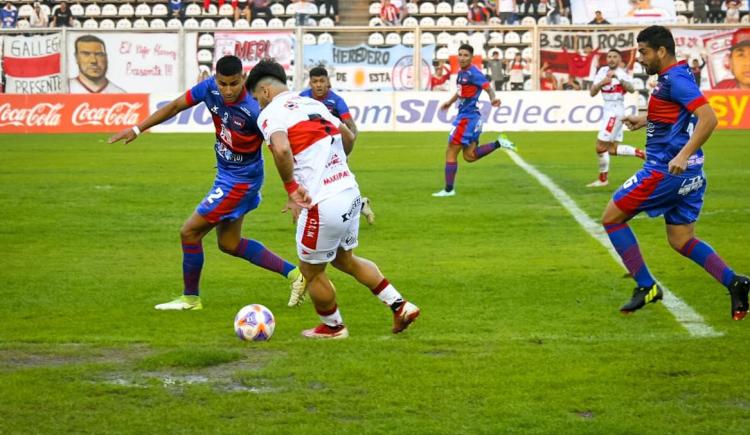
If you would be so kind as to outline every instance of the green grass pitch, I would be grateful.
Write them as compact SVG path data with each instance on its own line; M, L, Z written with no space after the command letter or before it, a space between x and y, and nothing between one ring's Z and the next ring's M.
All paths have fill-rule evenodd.
M362 222L358 254L376 261L390 281L423 310L420 319L405 333L392 337L390 311L352 278L331 271L350 338L339 342L307 341L299 332L318 323L311 305L287 309L288 288L284 279L219 252L213 232L204 241L206 261L201 283L203 312L156 312L152 306L181 293L180 226L210 187L215 172L211 134L147 134L128 146L106 144L106 135L1 135L0 206L0 433L422 433L426 434L529 433L750 433L750 320L731 321L727 292L699 267L670 249L661 219L636 218L632 224L652 272L723 336L693 338L660 303L625 318L616 311L635 286L601 245L589 236L544 188L500 151L474 164L459 163L455 198L434 198L429 194L442 188L445 133L363 133L350 160L364 196L370 197L377 216L374 227ZM717 132L705 147L708 190L697 233L739 272L750 273L750 154L746 132ZM511 133L522 157L554 180L593 218L597 220L614 189L640 167L635 158L612 158L610 187L594 190L583 187L596 177L595 132L583 133ZM262 206L246 217L243 236L257 239L286 258L295 261L294 230L289 216L280 213L285 195L269 154ZM261 303L273 310L278 324L272 341L245 344L235 337L231 323L238 308L249 303ZM643 133L627 133L625 143L643 146Z

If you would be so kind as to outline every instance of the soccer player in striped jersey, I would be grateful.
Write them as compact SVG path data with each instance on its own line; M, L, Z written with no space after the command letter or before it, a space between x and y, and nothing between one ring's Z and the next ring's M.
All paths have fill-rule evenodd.
M356 124L350 113L348 105L343 98L331 90L331 86L327 70L323 67L313 67L309 73L309 83L310 87L299 94L302 96L312 98L323 103L332 115L340 119L352 132L356 138L358 131ZM374 223L375 215L368 197L362 197L362 204L361 213L364 217L370 226Z
M612 243L637 285L630 301L620 308L621 313L628 314L663 298L663 293L648 270L628 221L642 211L652 217L664 215L668 240L673 249L702 267L729 291L732 319L743 320L748 310L748 293L750 289L750 278L735 273L709 245L695 237L695 225L702 207L706 184L701 146L707 141L717 124L716 115L698 87L686 62L677 62L675 55L675 43L671 32L663 26L651 26L641 31L637 36L639 60L649 75L658 74L658 81L650 98L646 116L630 115L623 121L632 131L646 126L646 159L644 167L618 189L604 211L602 222Z
M622 144L623 136L623 119L625 115L624 96L626 92L634 92L634 88L626 71L620 67L622 59L620 52L616 49L610 49L607 55L607 65L599 69L595 77L593 85L590 90L590 95L594 97L601 92L604 103L604 110L599 133L597 137L596 150L599 160L599 178L586 186L591 187L600 187L608 185L608 175L610 155L632 156L644 159L645 155L642 150L632 146Z
M203 309L199 293L199 281L204 261L202 239L216 227L219 249L226 253L243 259L255 265L275 272L287 278L292 288L290 306L296 305L301 301L292 299L301 293L305 286L304 278L297 267L277 255L255 240L242 238L241 233L244 215L258 207L261 200L260 190L264 180L263 161L261 151L263 140L257 125L260 110L258 104L244 88L244 76L240 59L234 56L226 56L218 60L216 67L216 75L201 82L181 96L159 109L138 125L121 131L110 138L110 144L123 139L126 144L136 139L140 133L171 118L187 108L202 103L209 109L216 129L215 151L217 163L217 174L213 186L181 228L180 232L183 256L183 295L172 301L154 306L158 310L192 310Z
M493 107L500 107L500 102L489 82L481 71L471 63L474 51L472 45L464 44L459 47L458 58L460 69L457 75L457 92L446 102L441 105L441 110L447 110L458 100L458 114L453 123L453 128L449 135L445 165L445 185L444 190L431 194L436 197L447 197L456 195L454 187L457 170L457 156L462 149L464 160L470 163L478 160L500 148L515 149L514 144L508 140L506 136L502 134L494 141L477 147L479 138L482 132L482 115L476 105L483 89L487 92Z

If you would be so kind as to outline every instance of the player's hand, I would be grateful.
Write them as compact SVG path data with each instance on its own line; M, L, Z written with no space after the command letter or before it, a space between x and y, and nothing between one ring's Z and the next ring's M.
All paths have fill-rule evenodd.
M287 202L282 210L282 214L283 213L291 212L293 223L297 224L296 223L298 219L302 209L303 208L298 205L290 198Z
M629 115L622 118L623 123L627 126L629 130L638 130L646 125L646 121L645 117L643 117L636 115Z
M496 99L491 100L491 105L494 107L500 107L501 103L501 100L498 98L494 98Z
M312 204L311 203L311 198L307 191L304 187L300 185L295 191L289 194L289 201L291 201L298 206L302 208L310 208Z
M136 139L137 136L131 127L124 129L109 138L108 143L110 144L115 143L125 138L124 144L131 142Z
M687 166L688 159L687 157L683 157L678 153L668 164L668 170L670 174L674 175L678 175L682 174L685 170Z
M451 105L450 104L449 102L445 102L440 106L440 110L445 111L449 110Z
M606 78L602 80L599 84L600 87L610 84L612 81L612 77L608 74Z

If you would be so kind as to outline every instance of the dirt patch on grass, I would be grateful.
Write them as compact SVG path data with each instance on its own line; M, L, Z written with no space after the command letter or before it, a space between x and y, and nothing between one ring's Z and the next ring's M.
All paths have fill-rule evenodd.
M100 364L126 364L144 358L153 352L151 348L145 345L132 345L125 347L103 347L86 344L74 343L64 344L27 344L0 348L0 371L10 371L49 367L57 367L69 365Z

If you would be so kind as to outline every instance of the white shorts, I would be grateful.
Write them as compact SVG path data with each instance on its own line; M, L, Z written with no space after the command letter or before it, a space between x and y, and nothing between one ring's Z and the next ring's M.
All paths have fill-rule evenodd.
M335 259L338 247L348 251L354 248L358 245L359 220L361 205L360 191L356 188L350 188L316 204L310 209L303 209L297 222L297 231L296 235L297 249L299 259L307 263L314 264L329 263Z
M597 137L600 141L607 142L622 142L623 138L623 125L622 118L624 117L624 113L605 109L603 118L602 119L599 132Z

